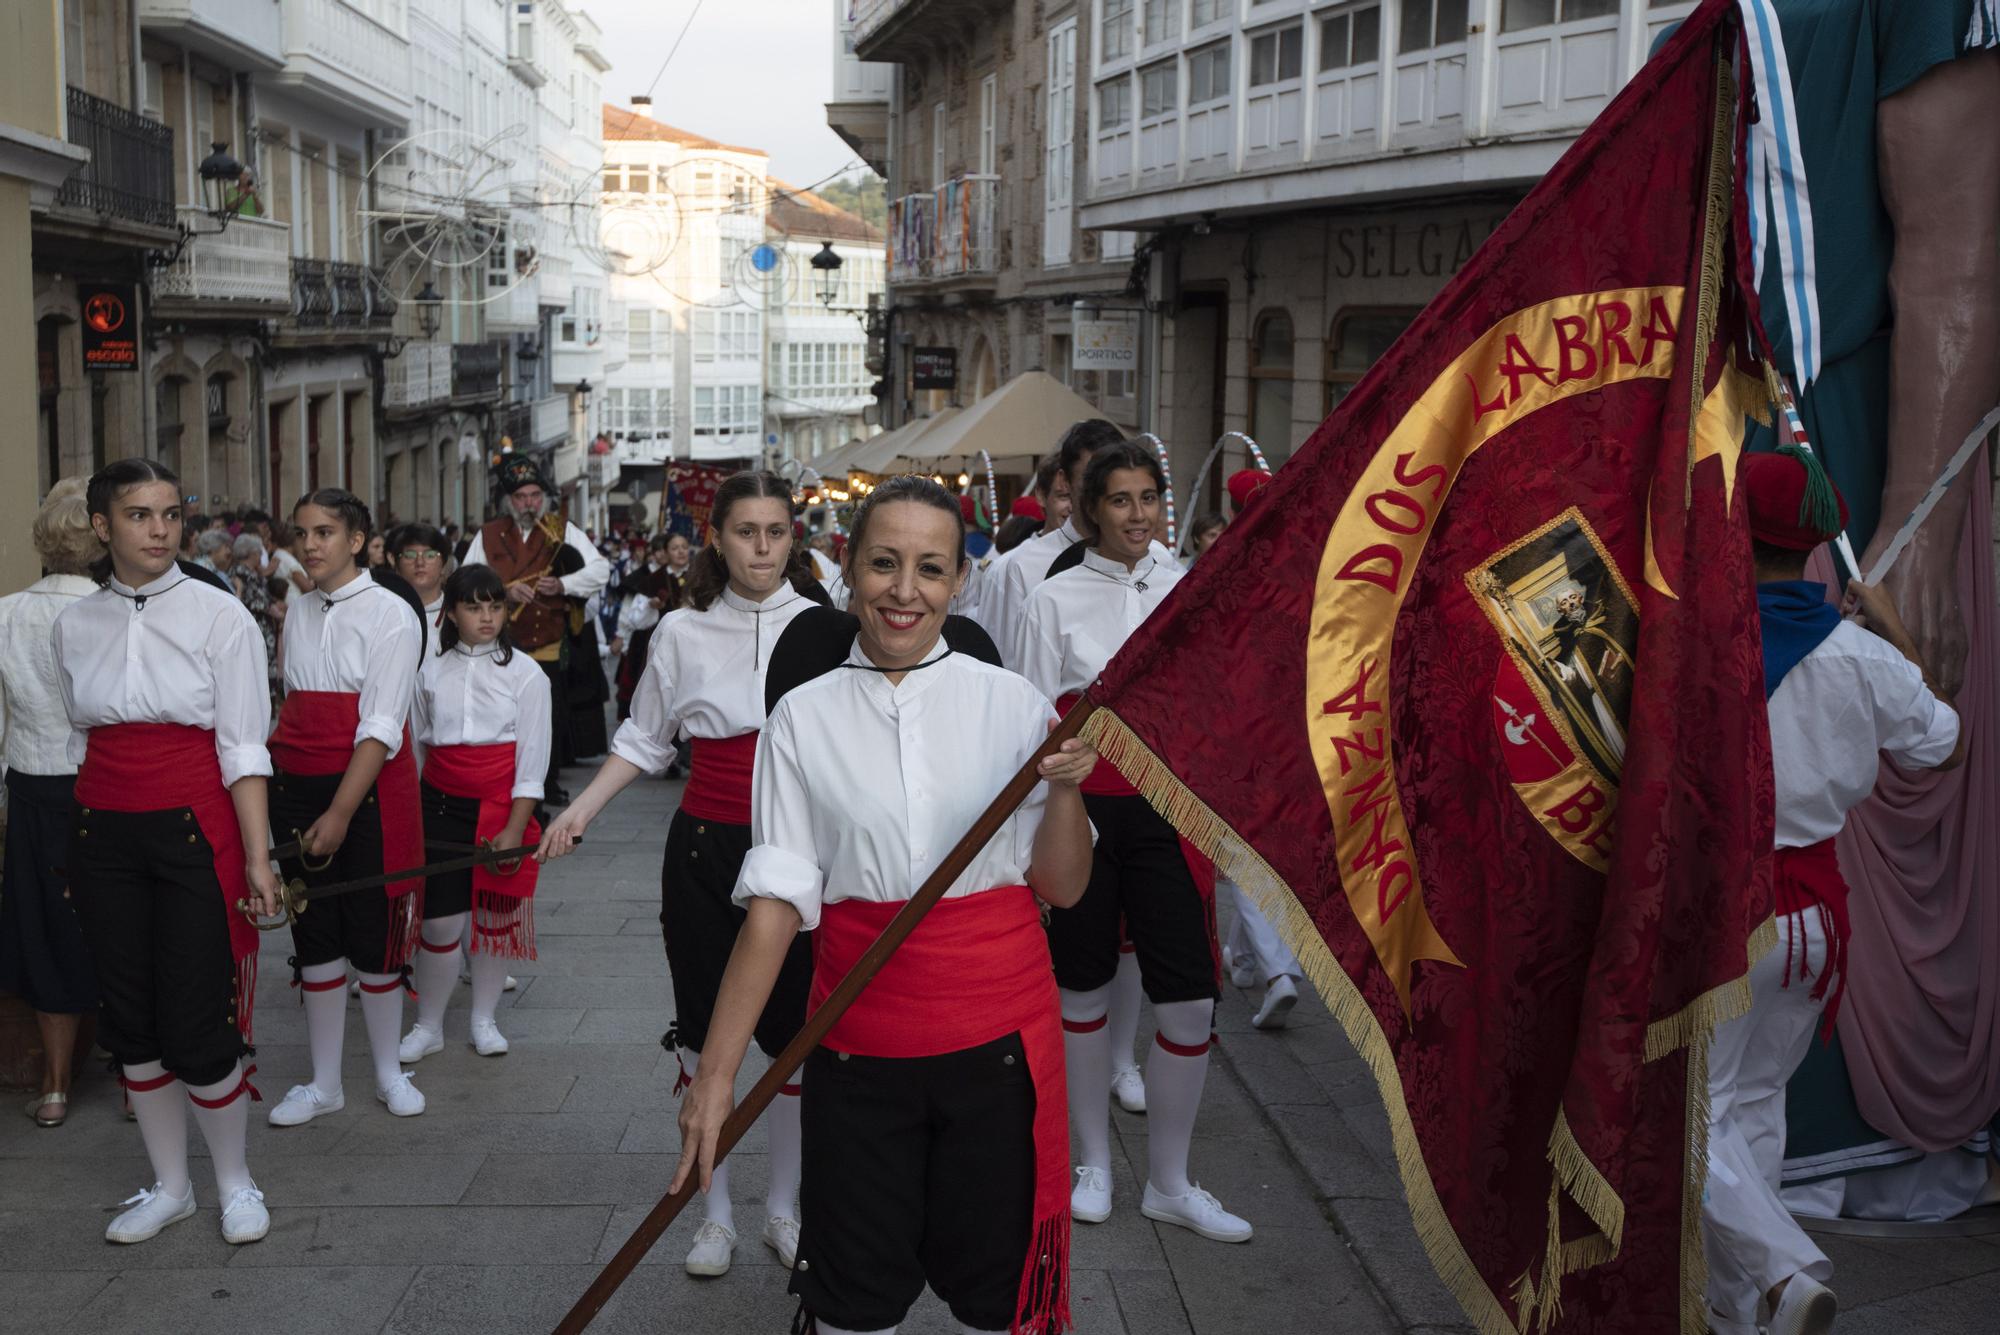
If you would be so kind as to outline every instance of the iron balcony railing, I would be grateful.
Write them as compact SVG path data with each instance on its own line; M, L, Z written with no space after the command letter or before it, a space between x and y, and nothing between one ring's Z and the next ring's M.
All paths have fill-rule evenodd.
M495 343L453 345L452 394L454 398L478 398L498 395L503 352Z
M294 323L303 330L387 330L398 307L397 301L382 288L381 272L360 264L305 258L292 258L291 263Z
M176 227L172 133L167 126L75 87L67 88L68 141L90 151L90 160L58 188L57 204L171 231Z

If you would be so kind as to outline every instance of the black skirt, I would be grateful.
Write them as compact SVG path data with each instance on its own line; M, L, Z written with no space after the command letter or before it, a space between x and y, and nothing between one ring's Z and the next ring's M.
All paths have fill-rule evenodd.
M74 802L75 775L39 776L10 770L7 774L8 814L3 880L0 884L0 990L21 995L35 1011L77 1014L94 1011L99 1004L96 977L72 900L65 870Z

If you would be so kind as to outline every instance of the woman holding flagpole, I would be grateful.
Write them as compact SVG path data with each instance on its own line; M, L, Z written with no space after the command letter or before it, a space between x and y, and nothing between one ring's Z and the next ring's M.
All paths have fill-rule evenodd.
M962 1331L1059 1331L1067 1325L1068 1162L1059 1014L1037 904L1073 905L1090 874L1089 827L1076 789L1096 755L1075 739L1040 764L1044 783L1013 813L808 1060L805 1102L804 1232L791 1285L820 1335L893 1331L926 1283L949 1305ZM913 475L886 482L861 505L847 549L846 577L858 630L842 665L780 698L759 744L751 848L734 891L749 913L725 974L704 1061L681 1113L684 1151L674 1186L692 1174L713 1181L715 1139L734 1102L734 1077L757 1021L801 932L815 932L814 999L822 1001L1056 723L1047 699L1019 676L951 649L942 637L948 608L966 572L962 517L949 492ZM847 721L836 737L817 722L829 715Z
M1248 1241L1253 1230L1188 1178L1188 1154L1205 1077L1219 977L1214 911L1214 869L1109 765L1101 765L1083 784L1084 801L1099 837L1089 886L1078 905L1051 913L1048 934L1062 1001L1070 1113L1081 1153L1070 1205L1075 1219L1096 1223L1111 1211L1109 1112L1113 1057L1107 1020L1119 957L1121 914L1159 1030L1145 1070L1149 1174L1141 1207L1144 1215L1225 1243ZM1052 575L1030 593L1022 609L1020 669L1065 712L1184 574L1178 563L1154 550L1165 482L1155 455L1139 445L1122 442L1095 450L1082 474L1075 509L1095 533L1079 564Z
M662 935L673 981L676 1018L662 1041L682 1064L681 1088L700 1071L722 974L745 914L729 898L751 839L750 816L753 764L765 715L765 676L777 638L799 613L824 601L824 595L793 534L791 486L769 471L745 471L719 484L711 513L711 540L689 566L685 587L688 606L665 615L656 626L628 717L597 774L543 835L538 857L564 856L611 799L644 774L660 774L676 762L675 735L684 730L693 738L692 773L668 832L662 868ZM771 1147L763 1240L790 1266L798 1237L799 1091L795 1084L773 1103L769 1119ZM796 941L757 1026L756 1039L768 1055L781 1051L803 1024L812 965L809 942ZM693 1276L718 1277L731 1268L736 1233L726 1171L719 1171L684 1266Z
M57 678L73 733L69 753L81 762L67 864L79 917L97 969L101 1000L99 1042L117 1059L155 1178L105 1230L111 1243L140 1243L195 1212L185 1132L189 1103L213 1161L225 1242L242 1245L265 1237L270 1217L247 1167L247 1092L257 932L235 905L246 899L267 914L278 908L278 884L267 855L268 696L262 638L250 614L231 593L176 565L182 522L180 479L157 462L135 457L110 464L91 479L85 496L91 525L109 552L98 571L103 586L65 609L52 627Z
M291 515L306 569L317 585L287 616L284 674L286 694L270 744L273 763L272 820L281 844L296 839L300 850L280 865L311 887L423 864L424 852L416 770L406 721L425 634L416 602L358 564L373 528L367 507L350 492L328 487L303 496ZM402 990L423 919L421 878L317 900L293 922L296 980L304 994L313 1078L292 1088L268 1116L272 1126L296 1126L343 1108L344 987L350 962L359 976L361 1007L373 1059L376 1096L397 1117L422 1114L426 1102L398 1061Z

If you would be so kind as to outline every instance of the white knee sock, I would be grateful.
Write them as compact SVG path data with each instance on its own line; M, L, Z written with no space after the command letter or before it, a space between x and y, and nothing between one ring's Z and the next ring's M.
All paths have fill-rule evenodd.
M798 1218L798 1191L802 1162L801 1099L800 1091L802 1071L796 1073L765 1113L769 1140L769 1177L766 1202L767 1217Z
M458 944L470 914L456 914L427 920L422 925L422 941L414 965L414 981L418 995L417 1024L441 1033L445 1014L457 982L459 955Z
M234 1191L253 1185L247 1165L248 1090L243 1087L243 1073L240 1061L222 1081L203 1087L186 1087L190 1100L229 1101L221 1107L206 1107L198 1102L192 1103L194 1117L210 1153L218 1191L218 1204L226 1205Z
M726 1159L713 1166L711 1187L702 1197L705 1218L734 1231L733 1205L729 1188L729 1164ZM699 1051L689 1049L681 1051L680 1058L690 1080L698 1073L700 1057Z
M369 1041L377 1089L385 1089L402 1074L399 1054L403 992L399 975L361 973L359 977L361 984L361 1009Z
M329 1097L342 1091L342 1058L346 1018L347 960L341 959L303 968L300 976L305 984L338 981L338 986L315 991L309 988L303 991L313 1071L311 1083L322 1095Z
M129 1100L136 1116L155 1178L165 1194L178 1198L189 1191L185 1088L176 1080L169 1080L164 1085L144 1091L128 1087L157 1080L166 1073L161 1061L125 1065L123 1069Z
M1133 1054L1140 1019L1141 979L1136 952L1121 951L1118 968L1110 988L1108 1016L1108 1030L1112 1067L1114 1071L1137 1067Z
M504 987L509 961L506 957L483 951L470 956L471 983L471 1013L474 1020L492 1021Z
M1085 992L1064 990L1060 992L1070 1121L1078 1144L1078 1165L1109 1171L1111 1164L1109 1115L1112 1050L1109 1029L1106 1020L1112 987L1108 986Z
M1147 1063L1145 1077L1148 1096L1148 1153L1149 1183L1155 1190L1170 1196L1184 1195L1189 1189L1187 1162L1206 1073L1213 1015L1213 1002L1205 1000L1155 1004L1154 1013L1159 1032Z

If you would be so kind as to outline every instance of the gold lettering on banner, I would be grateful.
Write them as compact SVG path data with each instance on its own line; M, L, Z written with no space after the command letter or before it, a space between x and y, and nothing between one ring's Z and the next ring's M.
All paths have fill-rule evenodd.
M1459 471L1484 443L1537 410L1615 383L1671 377L1685 293L1678 285L1613 290L1560 298L1518 311L1493 325L1445 368L1384 439L1345 500L1321 554L1307 655L1307 728L1333 825L1343 893L1408 1013L1413 964L1420 959L1462 966L1430 918L1409 824L1397 786L1390 709L1393 631L1413 572ZM1551 793L1541 820L1587 845L1600 838L1615 801L1615 789L1595 784Z

